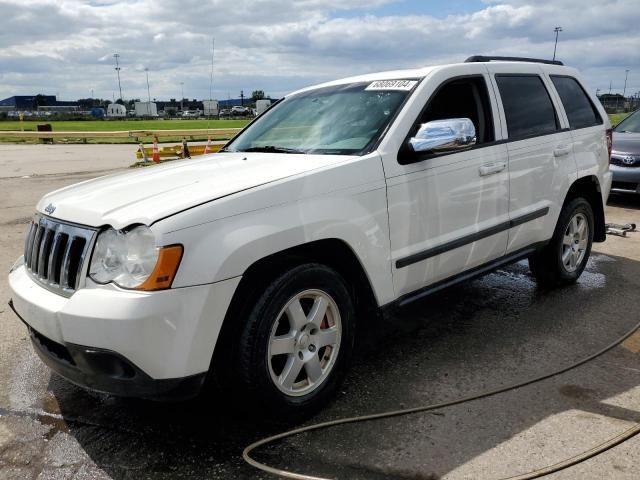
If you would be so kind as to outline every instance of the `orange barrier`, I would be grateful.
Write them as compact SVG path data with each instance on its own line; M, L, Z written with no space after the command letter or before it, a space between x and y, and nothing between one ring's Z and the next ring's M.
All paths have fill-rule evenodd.
M208 154L216 153L228 142L224 141L217 142L212 141L207 152L205 153L207 149L207 145L189 145L189 152L192 157ZM169 159L182 158L183 154L181 144L172 144L174 145L158 146L158 155L160 159ZM141 161L144 161L145 155L150 159L153 154L153 147L143 147L144 153L138 149L136 152L136 158Z

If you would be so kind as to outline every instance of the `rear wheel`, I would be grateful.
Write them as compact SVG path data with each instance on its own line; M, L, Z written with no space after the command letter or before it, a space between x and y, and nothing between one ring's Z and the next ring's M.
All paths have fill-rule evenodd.
M580 197L572 200L563 207L553 237L547 246L529 258L530 269L540 284L547 286L558 286L574 283L580 276L586 266L592 247L594 227L594 217L592 208L588 201Z
M258 297L245 320L234 362L236 372L234 376L238 381L244 402L275 418L294 419L311 413L326 403L333 395L347 368L353 347L354 309L348 286L343 278L333 270L321 264L304 264L289 270L274 280Z

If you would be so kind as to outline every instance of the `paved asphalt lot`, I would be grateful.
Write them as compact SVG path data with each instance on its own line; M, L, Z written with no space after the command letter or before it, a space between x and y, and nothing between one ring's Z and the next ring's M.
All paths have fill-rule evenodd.
M360 343L353 368L336 401L310 422L450 400L506 385L558 369L595 352L621 336L640 320L640 232L600 244L579 284L558 291L539 291L527 272L526 263L517 264L463 286L456 287L370 325ZM404 478L415 479L498 479L535 470L588 450L640 422L640 332L615 349L579 368L540 383L494 397L428 413L337 428L303 435L263 450L256 456L272 464L312 474L362 479ZM0 479L196 479L269 478L243 464L240 455L245 445L281 429L257 426L241 414L230 415L224 402L212 397L181 404L157 404L88 393L51 374L33 353L26 330L6 305L9 295L5 272L0 278ZM134 146L0 146L0 270L6 272L22 250L25 225L38 198L47 191L128 166L133 160ZM546 478L559 479L640 479L640 435L597 457ZM640 200L614 198L607 209L608 221L640 223Z

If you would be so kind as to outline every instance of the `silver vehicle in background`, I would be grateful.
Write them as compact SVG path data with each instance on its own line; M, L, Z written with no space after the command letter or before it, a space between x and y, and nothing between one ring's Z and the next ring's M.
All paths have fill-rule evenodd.
M613 129L613 147L611 156L610 169L613 175L613 179L611 193L633 193L640 194L640 110L637 110L622 121Z

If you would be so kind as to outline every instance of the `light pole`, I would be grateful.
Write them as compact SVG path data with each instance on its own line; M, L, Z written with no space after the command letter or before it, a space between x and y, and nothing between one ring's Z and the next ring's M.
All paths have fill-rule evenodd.
M120 72L121 68L119 66L119 60L120 54L116 53L112 56L115 58L116 67L115 68L117 75L120 98L121 101L124 102L122 93L120 76Z
M558 40L558 36L559 32L563 31L562 27L561 26L557 26L554 28L555 36L555 40L553 57L553 61L555 61L556 56L557 44Z
M145 68L146 80L147 84L148 98L147 107L147 111L149 117L150 115L150 104L151 100L150 93L149 79L148 72L149 70L146 66Z
M625 72L625 80L623 90L623 98L625 97L626 93L626 88L627 84L628 74L630 70L628 69L626 69Z

